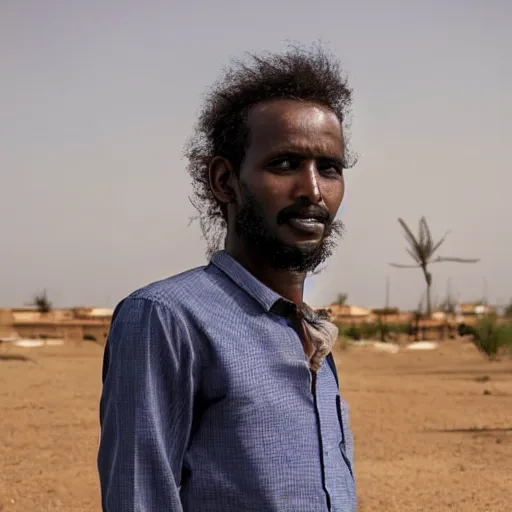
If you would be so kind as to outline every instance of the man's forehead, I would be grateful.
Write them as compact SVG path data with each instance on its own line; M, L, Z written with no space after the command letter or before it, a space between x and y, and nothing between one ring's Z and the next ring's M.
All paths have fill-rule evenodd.
M343 150L343 137L340 123L335 114L327 108L319 105L291 100L279 100L254 106L249 112L248 122L250 133L251 145L255 144L261 149L271 149L275 152L290 152L317 153L321 155L328 153L338 156Z
M268 145L268 149L274 156L285 155L296 155L305 158L325 158L342 159L344 154L343 142L338 138L330 138L320 137L316 139L307 138L290 137L283 141L273 141Z
M270 122L274 124L286 125L313 124L319 125L325 123L340 127L340 123L333 111L327 107L319 104L291 99L276 99L258 103L250 108L248 114L248 120L251 125L257 125Z

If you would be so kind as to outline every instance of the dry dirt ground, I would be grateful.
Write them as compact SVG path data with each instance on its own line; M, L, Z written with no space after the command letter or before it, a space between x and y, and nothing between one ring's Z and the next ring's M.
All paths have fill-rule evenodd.
M367 347L352 347L336 353L342 393L351 405L352 424L356 440L356 473L361 512L413 512L417 511L512 512L512 360L488 363L467 342L445 342L439 350L428 352L403 351L397 354L379 353ZM100 511L99 494L95 462L98 439L98 411L102 348L93 344L84 343L80 346L0 349L0 512L71 512Z

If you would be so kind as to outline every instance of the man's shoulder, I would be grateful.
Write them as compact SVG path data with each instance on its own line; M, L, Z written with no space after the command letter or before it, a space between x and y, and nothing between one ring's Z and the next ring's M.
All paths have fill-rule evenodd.
M203 292L211 286L207 273L208 266L200 266L172 276L156 281L150 283L134 291L128 295L125 300L138 299L147 300L166 307L174 307L181 303L186 302L191 295Z
M197 267L161 280L153 282L132 292L123 302L131 300L146 300L165 308L169 308L173 310L192 310L197 308L201 309L206 306L217 303L222 296L233 294L230 288L234 286L227 276L210 263L204 266Z

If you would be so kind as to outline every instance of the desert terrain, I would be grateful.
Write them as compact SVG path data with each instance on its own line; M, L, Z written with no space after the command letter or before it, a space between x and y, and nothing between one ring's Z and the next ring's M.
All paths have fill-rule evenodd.
M447 341L434 351L402 351L396 354L378 352L372 348L351 346L336 352L341 391L351 406L351 419L356 442L356 473L361 512L455 512L512 512L512 360L487 362L469 342ZM102 347L92 342L84 342L79 345L49 346L34 348L0 347L0 462L0 512L87 512L100 510L96 460L98 441L98 403L101 387Z

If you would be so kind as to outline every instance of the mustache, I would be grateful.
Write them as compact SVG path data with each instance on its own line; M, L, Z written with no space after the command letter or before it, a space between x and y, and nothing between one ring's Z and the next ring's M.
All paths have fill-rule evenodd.
M282 209L277 216L277 224L281 225L293 218L312 218L326 225L332 224L332 219L330 214L327 209L319 205L313 204L305 205L299 202Z

